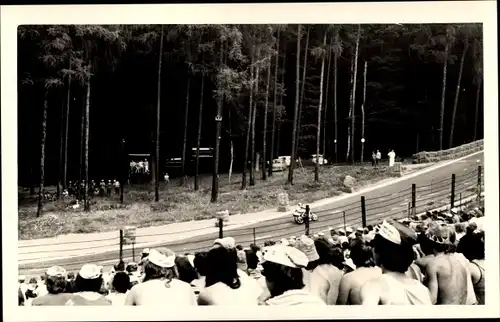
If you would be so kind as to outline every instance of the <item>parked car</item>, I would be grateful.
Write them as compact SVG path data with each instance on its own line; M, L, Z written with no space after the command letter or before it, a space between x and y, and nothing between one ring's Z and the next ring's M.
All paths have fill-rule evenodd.
M323 157L324 156L320 154L319 157L319 163L320 165L324 165L328 164L328 160ZM316 164L317 159L316 154L312 154L311 157L313 164Z
M291 156L278 156L278 159L284 160L283 161L287 167L289 167L291 162Z
M279 158L273 160L272 169L273 172L280 171L285 171L287 168L287 166L284 160Z

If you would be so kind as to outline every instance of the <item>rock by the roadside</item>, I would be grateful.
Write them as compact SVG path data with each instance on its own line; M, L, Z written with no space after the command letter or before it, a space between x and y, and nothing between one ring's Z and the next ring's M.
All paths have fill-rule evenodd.
M352 188L354 185L356 181L357 180L353 177L348 175L344 178L343 184L345 187Z

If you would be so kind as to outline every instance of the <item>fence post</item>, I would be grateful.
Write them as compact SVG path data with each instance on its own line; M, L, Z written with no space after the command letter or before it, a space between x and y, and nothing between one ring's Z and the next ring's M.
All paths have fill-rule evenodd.
M256 231L254 226L253 231L253 244L256 245Z
M410 220L411 216L410 212L411 210L411 204L412 203L408 202L408 217Z
M309 227L309 223L310 209L309 205L306 205L305 210L305 216L304 220L305 224L305 235L308 236L309 236L309 231L310 231Z
M345 211L343 211L343 218L344 232L346 229L346 222Z
M120 244L119 257L121 263L123 260L123 231L124 230L120 229Z
M454 174L452 174L451 191L451 208L454 208L455 200L455 183L456 175Z
M482 185L481 179L482 171L482 167L480 164L478 167L478 171L477 188L477 202L481 201L480 200L481 194L481 183Z
M416 213L416 184L413 183L412 185L412 189L411 204L412 211L411 215L414 216Z
M218 221L219 219L219 238L223 238L223 218L219 218Z
M132 262L135 262L135 243L136 242L132 243Z
M362 224L363 228L366 227L366 212L365 197L363 196L361 196L361 203L362 219Z

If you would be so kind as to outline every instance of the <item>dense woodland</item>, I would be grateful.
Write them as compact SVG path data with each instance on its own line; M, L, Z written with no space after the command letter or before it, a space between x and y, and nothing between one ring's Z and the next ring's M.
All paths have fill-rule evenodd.
M482 24L358 25L296 25L94 25L20 26L18 30L18 143L19 185L39 186L41 196L47 183L65 188L69 180L109 178L123 180L128 168L127 153L151 153L153 183L163 176L165 159L182 156L184 165L182 171L190 177L207 170L214 173L212 201L217 201L218 172L237 171L243 175L242 189L255 184L255 177L272 175L271 171L255 171L256 156L268 161L282 154L309 158L311 154L321 154L335 162L357 162L370 160L373 149L379 149L384 155L393 148L398 156L410 156L417 151L446 149L483 137L482 63ZM213 147L214 157L208 168L192 156L191 148ZM287 183L293 183L293 156ZM321 180L316 170L315 181Z

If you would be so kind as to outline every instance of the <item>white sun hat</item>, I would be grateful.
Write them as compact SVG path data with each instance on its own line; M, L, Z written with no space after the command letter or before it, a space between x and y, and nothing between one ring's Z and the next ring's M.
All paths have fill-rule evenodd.
M306 267L309 261L306 255L301 251L293 247L277 244L272 246L266 247L263 252L263 256L264 262L266 261L271 262L289 267L295 268L299 268Z
M162 254L155 249L151 249L148 257L148 261L158 266L165 268L171 268L175 266L175 255L173 256L168 256L168 257Z

